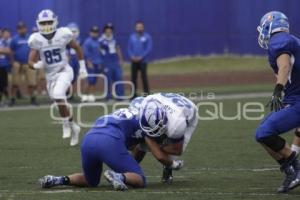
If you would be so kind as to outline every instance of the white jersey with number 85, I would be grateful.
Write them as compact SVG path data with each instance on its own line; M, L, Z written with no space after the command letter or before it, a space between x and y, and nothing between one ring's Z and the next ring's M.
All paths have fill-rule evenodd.
M70 43L73 38L73 35L71 31L67 28L62 27L58 29L57 30L51 40L46 39L43 35L37 32L38 33L33 33L30 37L28 41L30 48L34 49L39 51L40 58L44 64L46 76L47 80L50 80L54 78L57 73L61 71L66 67L68 66L68 59L66 49L67 45Z

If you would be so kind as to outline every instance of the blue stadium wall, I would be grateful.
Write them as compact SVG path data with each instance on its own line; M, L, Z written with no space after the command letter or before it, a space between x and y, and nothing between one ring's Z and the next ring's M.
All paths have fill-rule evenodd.
M69 22L74 21L80 25L82 38L87 36L89 28L93 25L98 25L102 27L106 22L111 22L115 25L116 31L116 35L119 40L125 56L128 36L132 32L134 24L136 20L142 20L145 22L147 31L153 36L154 44L154 48L151 58L154 59L186 55L231 53L236 54L262 54L265 52L259 48L257 44L257 35L256 28L261 16L266 12L272 10L279 10L285 12L290 19L291 26L291 30L295 35L300 35L300 0L0 0L0 26L9 28L14 31L16 23L21 20L27 23L29 27L34 26L36 15L42 9L49 8L54 10L59 16L60 25L65 25Z

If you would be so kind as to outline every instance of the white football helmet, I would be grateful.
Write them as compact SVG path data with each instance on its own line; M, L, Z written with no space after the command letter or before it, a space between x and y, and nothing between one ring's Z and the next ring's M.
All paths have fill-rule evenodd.
M143 102L143 104L140 108L140 109L139 123L141 128L149 137L159 137L167 133L167 126L168 120L166 110L162 104L158 101L154 99L150 99L149 101L145 102Z
M36 22L38 29L41 34L46 35L50 34L56 31L58 23L58 21L57 17L54 12L48 9L44 10L42 10L38 15Z

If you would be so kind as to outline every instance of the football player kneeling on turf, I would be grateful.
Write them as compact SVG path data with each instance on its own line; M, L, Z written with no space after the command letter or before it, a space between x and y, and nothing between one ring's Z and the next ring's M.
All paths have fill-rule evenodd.
M93 126L85 135L81 147L82 173L77 173L67 176L56 176L48 175L41 178L40 181L42 188L49 188L62 185L88 187L95 187L99 185L104 163L111 169L104 172L104 176L113 187L116 190L127 190L129 186L136 188L146 187L146 178L143 171L138 163L128 151L128 149L140 139L145 141L155 158L163 164L174 170L180 170L184 163L180 160L173 160L165 153L161 151L159 146L150 139L140 130L138 111L125 108L115 111L114 113L100 117L96 121Z
M171 156L174 160L184 152L198 123L197 107L192 101L180 95L172 93L160 93L156 94L150 95L145 98L139 97L133 100L130 107L139 109L139 121L142 131L146 133L151 140L147 142L147 147L150 142L160 145L160 150ZM147 150L142 142L133 151L136 160L140 162L143 158ZM172 169L164 165L163 170L162 182L169 183L173 182Z
M36 69L45 68L45 72L47 81L47 88L49 95L58 105L59 113L64 120L63 123L63 138L67 138L71 137L70 145L73 146L79 143L79 139L80 127L74 122L67 105L66 94L71 84L73 77L73 71L68 62L68 57L66 53L66 47L68 46L76 51L80 67L79 71L81 76L85 77L87 76L83 53L80 46L78 44L74 39L72 32L67 28L62 27L57 29L58 20L56 15L50 10L42 10L39 14L36 21L39 32L33 33L30 37L28 42L31 49L29 57L29 64L32 69Z

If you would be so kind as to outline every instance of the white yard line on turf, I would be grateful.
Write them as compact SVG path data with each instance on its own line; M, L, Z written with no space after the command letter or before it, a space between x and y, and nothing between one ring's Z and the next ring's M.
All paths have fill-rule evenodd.
M250 99L259 98L270 97L271 95L271 93L263 92L259 93L240 93L236 94L220 95L215 95L215 98L213 99L209 99L209 97L197 97L191 98L191 100L196 101L207 101L226 100L245 99ZM3 111L10 111L29 110L38 110L49 109L50 105L43 105L37 106L27 105L23 105L25 106L6 107L4 107L0 108L0 112ZM74 103L76 104L72 104L72 106L76 108L81 103ZM115 103L113 102L108 102L107 105L112 105Z
M178 189L174 190L156 191L154 190L150 191L144 190L134 191L136 190L131 190L127 191L127 193L140 194L149 194L170 195L182 194L191 195L197 195L222 196L254 196L252 197L259 196L270 196L291 197L300 197L300 195L298 194L284 194L268 193L244 192L246 193L240 192L207 192L195 191L191 189ZM49 194L70 193L118 193L117 191L109 190L79 190L71 189L55 190L51 189L53 190L35 191L24 191L10 192L6 191L2 192L0 189L0 194L1 196L12 195L28 195L45 194Z
M210 172L208 171L216 172L220 171L221 172L232 171L239 172L237 171L244 172L258 172L273 171L277 171L280 169L275 165L270 165L270 166L259 168L209 168L205 167L201 168L185 168L181 169L181 172L185 174L192 174L199 173L203 171ZM40 168L33 166L19 166L11 167L11 166L8 168L21 169L30 169L32 170ZM149 170L149 169L146 171L155 173L159 171L157 170ZM159 178L162 176L148 176L146 177L153 178ZM73 169L73 167L70 167L70 169ZM179 177L181 176L177 176L175 177ZM2 168L4 168L3 166Z

